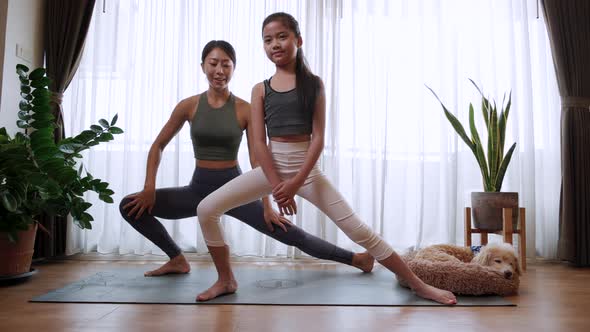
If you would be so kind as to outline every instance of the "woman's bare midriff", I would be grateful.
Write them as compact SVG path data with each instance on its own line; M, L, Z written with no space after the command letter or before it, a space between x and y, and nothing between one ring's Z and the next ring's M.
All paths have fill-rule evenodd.
M270 139L271 141L282 142L292 143L295 142L301 142L310 141L311 139L311 135L294 135L290 136L281 136L271 137Z
M230 168L234 167L238 165L238 161L236 160L224 160L220 161L210 160L196 160L196 166L200 168L221 169Z

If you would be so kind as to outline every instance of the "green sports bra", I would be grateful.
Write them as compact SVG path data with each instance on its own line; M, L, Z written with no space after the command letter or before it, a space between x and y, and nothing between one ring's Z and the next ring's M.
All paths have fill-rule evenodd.
M212 108L208 102L207 93L203 92L200 96L196 113L192 120L190 129L195 158L199 160L236 160L243 133L236 116L235 99L232 93L226 103L221 108Z

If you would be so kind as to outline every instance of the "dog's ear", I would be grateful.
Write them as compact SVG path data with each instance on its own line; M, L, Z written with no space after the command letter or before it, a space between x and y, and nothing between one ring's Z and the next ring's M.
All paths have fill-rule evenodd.
M492 256L492 252L491 248L483 247L479 254L474 257L472 261L480 265L486 266L490 266L491 264Z
M512 245L506 246L510 256L509 260L510 259L514 265L515 273L520 276L521 275L522 275L521 263L517 253L515 249Z

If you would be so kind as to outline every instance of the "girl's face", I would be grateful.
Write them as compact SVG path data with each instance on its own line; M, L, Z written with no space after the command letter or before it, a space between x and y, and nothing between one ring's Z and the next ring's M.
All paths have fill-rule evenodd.
M234 64L230 57L220 48L214 48L206 57L202 65L202 69L208 80L210 87L216 90L221 90L226 89L233 75L234 69Z
M300 47L302 43L301 37L296 37L294 32L291 30L280 21L273 21L264 26L263 31L263 39L264 49L268 58L279 67L295 61L298 47Z

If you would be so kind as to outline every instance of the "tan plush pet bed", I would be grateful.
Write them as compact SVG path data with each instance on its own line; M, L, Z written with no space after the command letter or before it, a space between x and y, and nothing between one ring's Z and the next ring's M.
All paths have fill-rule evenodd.
M434 245L401 256L412 271L427 284L459 294L466 295L482 295L487 294L506 295L517 294L519 286L519 278L521 271L517 256L512 246L508 244L490 244L481 248L480 253L474 252L472 248L449 245ZM402 286L408 287L407 281L398 279Z

